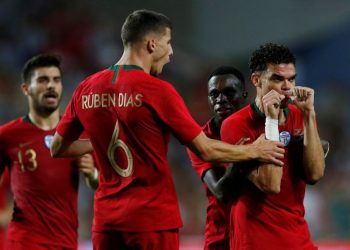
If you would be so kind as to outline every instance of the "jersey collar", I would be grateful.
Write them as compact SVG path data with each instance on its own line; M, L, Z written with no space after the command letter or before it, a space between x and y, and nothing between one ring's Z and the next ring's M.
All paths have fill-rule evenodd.
M114 74L113 76L112 83L115 83L117 77L120 70L126 71L129 70L143 70L143 68L139 66L135 65L118 65L116 64L111 66L107 69L114 70Z

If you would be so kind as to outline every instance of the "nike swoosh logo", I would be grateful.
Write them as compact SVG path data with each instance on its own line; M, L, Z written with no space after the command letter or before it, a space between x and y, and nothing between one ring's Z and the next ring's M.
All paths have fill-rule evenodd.
M19 147L24 147L31 144L33 142L27 142L25 143L21 143L20 142Z

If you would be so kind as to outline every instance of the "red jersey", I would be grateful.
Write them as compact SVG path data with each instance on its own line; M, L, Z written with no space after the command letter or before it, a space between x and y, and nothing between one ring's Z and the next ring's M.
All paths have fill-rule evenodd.
M274 249L305 250L317 249L311 241L307 223L304 218L305 211L303 203L306 184L303 178L302 163L303 119L301 111L293 105L289 105L284 111L287 118L285 125L279 126L280 137L280 141L285 143L285 152L281 190L279 194L265 194L257 188L248 180L243 186L237 202L234 206L231 213L231 221L234 221L234 235L230 242L234 250L253 250L257 249L266 250ZM223 123L221 131L222 140L234 144L242 137L247 137L252 142L258 138L265 130L265 117L258 109L254 103L227 118Z
M204 249L213 249L218 250L219 245L221 250L225 249L229 250L229 231L231 202L220 202L211 192L208 188L206 184L204 183L208 200L207 213L205 231L205 244ZM192 161L192 165L199 176L203 179L205 172L213 167L213 165L200 159L197 155L192 152L191 150L187 149L187 151ZM203 127L203 131L209 138L216 139L220 139L220 136L216 135L210 126L212 120L209 120Z
M65 138L71 140L77 139L84 127L93 145L100 171L99 187L95 193L93 230L97 232L113 230L136 232L153 231L179 228L182 224L176 195L167 159L168 144L171 132L184 144L191 142L201 131L190 115L182 99L170 84L146 73L138 66L130 65L116 65L88 77L80 84L75 92L57 129L58 133Z
M6 167L4 171L1 175L0 173L0 214L2 210L7 209L7 197L9 190L10 192L9 181L9 176L7 168ZM0 225L0 250L2 250L4 249L4 245L6 238L6 230L7 226L5 225Z
M9 166L11 177L11 187L14 198L14 208L13 217L8 230L8 239L16 241L39 243L77 249L77 229L78 225L77 212L77 195L79 180L78 169L71 158L59 159L53 159L50 154L50 146L55 130L45 131L33 125L27 116L10 122L0 127L0 167Z

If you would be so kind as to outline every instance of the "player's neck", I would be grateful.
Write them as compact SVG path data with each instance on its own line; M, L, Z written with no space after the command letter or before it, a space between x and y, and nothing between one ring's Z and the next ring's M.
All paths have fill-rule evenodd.
M34 111L30 111L28 115L29 117L29 118L33 124L43 130L50 130L55 129L58 123L60 118L59 115L59 110L57 109L52 113L46 116L41 115Z
M151 63L150 58L147 57L142 51L143 50L129 49L125 49L122 56L117 63L119 65L136 65L142 68L146 73L150 73Z

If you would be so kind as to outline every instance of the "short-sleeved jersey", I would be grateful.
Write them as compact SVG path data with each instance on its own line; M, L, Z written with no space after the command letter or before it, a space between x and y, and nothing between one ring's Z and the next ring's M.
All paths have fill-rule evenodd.
M88 77L80 84L74 94L57 129L58 133L65 138L71 140L77 139L84 127L92 143L100 169L99 187L95 193L93 230L97 232L113 230L137 232L163 230L177 228L182 226L177 199L167 160L168 143L171 133L184 144L191 142L201 131L190 115L182 99L170 84L146 73L138 66L130 65L116 65Z
M303 249L307 250L316 249L311 241L307 224L304 218L304 208L303 201L305 193L306 184L303 177L302 162L303 118L300 110L291 104L284 111L287 117L286 123L279 126L280 139L285 145L285 152L281 190L279 194L265 194L258 189L248 179L242 188L237 202L234 206L231 213L231 221L234 221L234 231L233 238L229 241L233 245L233 249L241 250L266 249L290 249L292 250ZM223 123L221 130L221 134L222 140L234 144L242 137L250 138L251 143L260 136L265 131L265 117L258 109L255 102L227 118Z
M204 183L205 188L208 201L206 222L205 231L205 244L204 249L218 249L219 245L221 250L225 249L229 250L229 232L230 216L231 202L220 202L211 192L208 188L206 184ZM197 155L192 152L191 150L187 149L189 155L192 162L193 167L202 180L203 179L205 172L213 167L213 165L200 159ZM220 139L220 136L215 134L211 127L212 118L202 127L203 131L209 138L216 139Z
M27 116L10 122L0 127L0 167L9 166L11 178L11 187L14 198L14 209L13 216L8 229L8 239L16 241L39 243L58 246L73 249L77 249L77 229L78 225L77 210L77 195L79 180L78 170L72 158L58 159L53 159L50 154L50 146L55 130L45 131L33 125Z

